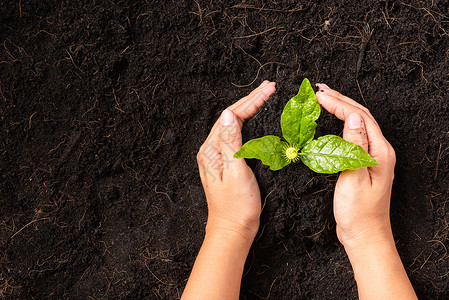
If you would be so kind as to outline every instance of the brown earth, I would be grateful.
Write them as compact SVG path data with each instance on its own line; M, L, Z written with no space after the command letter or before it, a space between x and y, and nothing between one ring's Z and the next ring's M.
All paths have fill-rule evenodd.
M221 111L266 79L277 82L277 92L256 117L247 123L243 132L245 141L268 134L280 134L280 114L285 103L295 94L303 78L325 83L367 106L378 121L386 137L396 149L397 163L391 211L393 229L398 249L420 299L449 299L448 213L449 116L448 109L449 67L449 1L360 1L357 5L349 1L106 1L19 1L5 0L0 3L0 296L12 299L171 299L180 297L203 237L206 218L206 205L195 159L196 153ZM261 229L249 256L242 286L242 299L356 299L356 287L350 265L343 249L336 238L331 203L336 176L317 175L299 163L274 173L257 161L249 161L260 183L264 204ZM341 133L343 123L324 111L317 127L317 135Z

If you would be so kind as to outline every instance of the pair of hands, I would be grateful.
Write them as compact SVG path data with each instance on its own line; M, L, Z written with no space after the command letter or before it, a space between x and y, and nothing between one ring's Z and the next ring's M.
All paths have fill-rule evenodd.
M238 299L244 265L249 249L258 230L261 207L260 191L255 176L243 159L236 159L232 157L242 144L241 129L245 121L252 117L275 90L275 83L265 81L250 94L226 109L215 124L197 156L200 174L208 204L208 218L205 237L182 297L183 300L194 299ZM379 127L372 115L365 107L322 84L318 84L317 100L325 109L345 122L343 138L360 146L378 161L378 166L342 172L337 182L334 195L334 213L337 225L337 236L344 246L352 265L360 299L417 299L396 249L391 230L389 215L390 196L394 174L395 156L394 150L383 136Z
M369 243L392 242L392 237L389 216L389 207L392 183L394 175L395 155L393 148L383 136L378 124L367 109L355 101L331 89L324 84L316 84L319 90L316 94L317 100L325 109L345 122L343 138L360 146L378 161L378 166L342 172L337 182L334 197L334 213L337 225L337 236L348 252L355 247ZM252 241L258 230L261 207L260 191L254 175L243 159L234 159L233 155L242 145L241 129L245 121L252 117L275 90L275 82L264 81L261 85L248 95L225 110L213 127L209 135L199 151L197 157L200 173L208 204L208 213L207 232L226 231Z

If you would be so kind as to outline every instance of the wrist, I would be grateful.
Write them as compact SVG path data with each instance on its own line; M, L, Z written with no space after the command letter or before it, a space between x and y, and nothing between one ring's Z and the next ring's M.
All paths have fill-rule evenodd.
M400 258L393 239L381 241L371 242L367 244L352 248L346 250L354 273L354 277L357 283L358 294L360 299L417 299Z
M357 251L357 249L361 249L369 247L374 247L379 244L379 245L390 244L394 244L393 236L389 219L381 221L366 222L359 226L351 226L350 230L343 230L337 223L337 235L340 241L345 248L346 252Z
M350 237L352 238L346 239L342 238L342 243L354 269L357 268L358 264L364 264L366 260L373 260L376 256L387 253L397 253L391 227L388 223L385 227L381 226L376 227L375 229L363 231L357 235Z
M249 248L250 247L258 231L259 225L259 219L245 222L239 222L229 219L211 216L208 217L206 228L206 237L215 236L219 236L224 239L229 240L243 244L249 244Z
M371 260L381 253L384 252L396 252L396 246L394 242L393 238L389 239L367 240L364 242L359 241L355 242L354 241L348 244L344 245L345 250L350 260L352 265L357 264L367 259Z

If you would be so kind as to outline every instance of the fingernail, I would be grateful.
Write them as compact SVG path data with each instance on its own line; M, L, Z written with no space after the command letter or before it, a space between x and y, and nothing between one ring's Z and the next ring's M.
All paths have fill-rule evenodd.
M330 89L326 84L322 83L317 83L316 85L321 92L323 89Z
M351 129L360 129L362 126L362 121L360 115L357 114L357 113L353 113L349 115L348 120L348 128Z
M234 120L234 115L232 111L228 110L224 110L221 115L220 121L223 126L229 126L233 124L235 119Z

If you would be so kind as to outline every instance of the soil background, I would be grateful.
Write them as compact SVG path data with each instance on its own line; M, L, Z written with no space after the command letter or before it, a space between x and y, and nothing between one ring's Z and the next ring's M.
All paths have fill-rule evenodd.
M449 299L449 204L448 172L449 164L449 1L182 1L106 1L33 1L1 0L0 7L0 296L6 299L179 299L204 236L207 209L196 163L196 153L222 110L251 91L265 79L277 81L277 91L243 130L244 141L269 134L281 134L279 122L283 106L296 93L304 77L313 82L324 82L369 108L397 153L397 164L391 207L392 226L399 253L420 299ZM249 254L241 289L241 299L357 299L357 290L349 262L336 237L331 202L337 175L318 175L297 163L274 173L257 161L248 161L258 178L264 204L260 231ZM316 135L341 134L343 123L323 110Z

